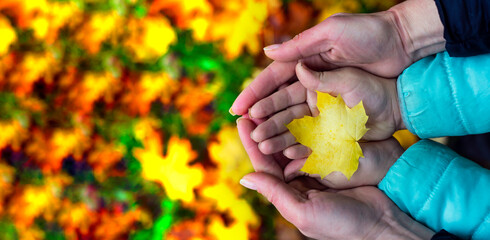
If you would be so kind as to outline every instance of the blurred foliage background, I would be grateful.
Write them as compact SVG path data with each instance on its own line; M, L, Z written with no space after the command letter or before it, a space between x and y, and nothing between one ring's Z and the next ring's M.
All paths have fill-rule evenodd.
M270 62L263 54L262 47L287 40L336 12L372 12L386 9L395 4L395 0L154 0L0 0L0 239L237 239L302 239L301 234L278 215L273 207L254 192L246 190L238 184L240 177L253 170L236 131L235 118L227 112L235 98L247 83Z

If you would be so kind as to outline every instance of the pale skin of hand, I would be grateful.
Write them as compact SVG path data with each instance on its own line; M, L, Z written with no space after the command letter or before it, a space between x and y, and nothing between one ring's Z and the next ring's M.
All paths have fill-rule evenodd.
M434 235L433 231L412 219L404 213L385 195L375 187L360 187L338 191L327 189L319 189L316 183L305 177L301 177L290 182L286 183L266 173L252 173L242 178L242 184L261 193L273 204L283 217L294 225L305 235L311 238L320 239L429 239Z
M241 184L262 194L275 206L282 216L292 223L306 236L317 239L430 239L434 232L410 218L399 209L378 189L374 187L359 187L340 191L328 189L311 177L300 177L286 183L283 176L284 166L288 165L288 160L279 156L265 155L258 148L257 143L250 138L250 133L257 124L247 118L240 118L237 124L240 137L245 148L257 173L252 173L246 176L241 180Z
M306 30L293 39L280 45L275 45L265 48L265 54L274 60L236 99L230 111L239 115L245 115L253 104L275 92L277 88L295 77L295 66L299 60L317 71L325 71L344 66L354 66L365 70L381 77L394 78L413 62L424 57L444 50L445 42L443 35L444 28L440 20L435 3L431 0L409 0L395 6L387 11L369 14L337 14L310 29ZM252 108L251 115L256 114Z

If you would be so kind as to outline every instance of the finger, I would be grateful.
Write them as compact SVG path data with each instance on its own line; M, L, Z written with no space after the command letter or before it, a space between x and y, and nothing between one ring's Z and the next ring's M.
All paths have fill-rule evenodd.
M281 90L291 85L287 84L289 83L285 83L283 84L280 86L279 86L278 90Z
M253 140L257 142L261 142L267 139L275 136L288 130L286 125L295 119L301 118L307 115L311 115L309 108L307 104L300 104L291 107L274 115L267 120L261 124L257 126L257 128L253 131L251 136Z
M304 172L300 171L301 169L304 165L307 159L305 158L301 158L303 159L297 159L290 162L284 169L284 175L286 182L288 182L295 178L299 176L307 176L308 174Z
M325 32L326 26L329 21L325 21L299 34L292 39L288 41L281 44L277 44L269 46L264 48L265 53L268 57L277 61L293 61L319 54L320 53L329 51L331 47L331 42L328 38L328 34Z
M307 90L307 94L306 100L310 110L312 116L315 117L319 115L319 110L316 104L317 102L317 95L315 91Z
M280 86L285 83L295 75L295 68L296 62L273 62L259 74L249 86L242 91L233 104L231 108L232 112L239 115L243 115L247 113L249 108L258 101L269 95L274 91Z
M304 64L298 63L296 67L296 73L299 80L308 90L325 92L336 96L340 94L344 96L351 93L356 95L356 97L352 97L348 99L344 98L347 106L352 107L358 104L362 98L361 95L365 94L366 91L353 91L360 87L366 87L369 81L361 81L360 76L370 77L361 70L348 67L329 71L319 72L313 71Z
M295 145L289 147L285 149L283 153L284 155L285 156L290 159L299 159L308 157L311 153L312 152L311 149L303 145L299 144L295 144Z
M281 134L275 137L271 138L259 143L259 148L262 153L267 154L271 154L279 152L296 143L296 140L294 136L288 131Z
M287 108L288 107L302 103L306 101L306 88L300 83L302 82L297 81L289 86L276 92L273 94L259 101L250 108L250 114L255 118L263 118Z
M263 172L268 173L281 179L283 179L283 173L282 169L274 159L273 157L262 154L258 147L258 144L250 138L250 134L256 126L251 120L245 118L241 118L237 120L237 126L240 138L243 145L247 153L256 172Z
M297 220L302 219L301 215L304 211L302 204L307 200L303 194L287 184L283 181L271 175L263 173L251 173L242 178L240 182L243 186L254 188L271 202L281 214L286 219L294 224Z
M299 80L303 86L310 90L323 92L332 93L335 88L334 88L332 79L338 78L336 75L336 71L324 72L319 72L311 70L310 68L301 62L296 65L296 74Z

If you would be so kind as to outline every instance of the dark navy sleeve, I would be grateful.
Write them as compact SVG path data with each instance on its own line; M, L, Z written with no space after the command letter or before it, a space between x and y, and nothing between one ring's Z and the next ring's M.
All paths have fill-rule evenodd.
M455 57L461 57L472 56L486 53L490 53L490 0L435 0L438 10L440 18L444 26L444 37L446 40L446 49L450 56Z
M451 234L444 230L441 230L432 237L431 240L460 240L460 238L456 237L457 236Z

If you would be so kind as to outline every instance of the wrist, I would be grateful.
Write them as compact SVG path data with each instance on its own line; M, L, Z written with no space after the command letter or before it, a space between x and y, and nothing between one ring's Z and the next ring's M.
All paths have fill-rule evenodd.
M395 27L399 34L406 54L411 57L413 63L414 62L422 58L445 50L445 40L443 36L444 27L439 17L439 14L435 2L432 0L409 0L394 6L386 11L393 14L395 25Z
M399 80L395 79L390 79L389 85L389 89L388 91L390 96L391 102L392 113L393 121L395 125L395 131L406 129L406 127L403 121L402 114L400 109L400 105L398 97L397 81Z
M427 240L431 239L435 232L416 221L403 212L395 206L386 213L383 216L380 221L373 230L370 235L368 235L366 239L373 239L377 240L386 239L394 239L417 240Z

